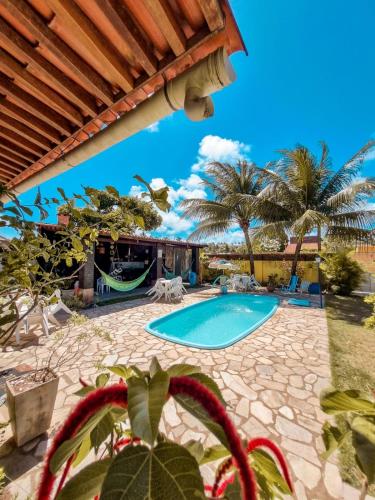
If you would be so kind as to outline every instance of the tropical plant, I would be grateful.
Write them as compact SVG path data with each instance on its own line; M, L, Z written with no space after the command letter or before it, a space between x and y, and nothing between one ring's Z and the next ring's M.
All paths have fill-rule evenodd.
M0 228L11 229L16 236L6 241L6 251L0 252L0 343L5 344L12 336L23 319L65 282L77 277L77 273L87 260L87 255L91 252L99 234L99 229L109 231L113 240L117 240L124 220L118 218L117 212L100 213L97 209L99 201L96 190L89 187L84 188L84 195L76 194L69 199L62 188L57 189L59 197L43 198L39 190L32 205L22 205L15 195L2 184L0 184L0 199L7 199L9 203L0 202ZM59 230L53 243L43 234L37 223L29 219L36 217L36 213L40 213L40 222L48 217L48 209L53 206L58 207L64 203L64 213L69 215L69 223ZM125 207L123 212L132 227L144 228L143 218L137 212ZM105 195L110 196L120 205L123 198L113 186L106 186ZM27 297L28 301L28 308L20 315L17 303ZM59 269L63 263L73 271L69 276L61 276ZM149 195L152 201L154 195L159 200L160 193L151 191ZM95 222L87 222L91 216L95 218ZM77 208L77 203L83 204L84 208Z
M148 371L122 365L108 367L109 371L121 377L119 383L107 385L111 374L106 372L99 374L94 385L89 385L81 379L83 387L76 394L82 398L53 439L47 454L37 496L39 500L52 498L65 499L87 499L100 495L101 499L129 499L158 498L178 500L196 498L225 498L234 500L240 498L248 500L257 498L272 499L292 492L292 485L287 465L279 448L267 438L256 438L244 441L226 412L224 400L216 383L197 367L185 364L174 365L164 371L155 357ZM164 405L171 396L175 402L201 422L221 443L205 449L201 442L192 440L183 445L173 442L160 432L159 425ZM217 470L214 484L204 486L200 466L223 458ZM93 450L96 460L83 467L65 483L70 469L80 464ZM62 474L54 494L53 490L58 474Z
M94 206L87 207L87 205L82 208L76 208L73 212L71 208L64 205L59 207L59 214L71 215L71 222L78 226L82 226L82 221L89 225L95 224L98 229L108 229L108 221L110 220L112 224L116 226L116 232L127 234L132 234L137 230L141 229L148 231L155 229L161 225L162 219L155 209L151 201L146 201L135 197L120 195L112 186L111 189L102 190L91 188L86 188L86 194L90 194L90 201Z
M374 329L375 331L375 294L372 294L364 298L364 301L369 304L373 307L372 315L364 321L365 327L369 329Z
M261 171L266 185L258 196L240 196L245 204L252 200L252 211L264 224L256 229L254 237L277 237L286 233L296 235L297 242L292 269L292 274L296 273L296 268L304 236L314 230L318 231L319 249L322 232L326 233L327 238L333 237L342 241L351 241L368 237L375 220L375 210L371 210L366 207L366 199L375 191L375 178L359 178L362 165L370 149L374 147L375 141L371 140L337 171L332 170L327 144L323 143L320 158L316 158L306 147L299 145L294 149L280 150L281 158L269 164Z
M250 235L251 225L256 222L252 204L246 200L238 202L237 196L247 196L252 198L258 195L262 189L262 177L259 173L259 169L254 164L239 160L236 165L217 162L210 163L205 170L206 177L202 179L202 184L210 190L213 196L213 200L197 199L187 199L180 204L184 209L183 215L199 222L197 227L189 238L199 240L197 239L212 237L224 233L232 227L239 226L243 232L250 264L250 273L255 275L254 255Z
M365 500L369 485L375 484L375 400L373 394L367 394L354 390L350 390L342 391L334 390L323 393L321 397L321 407L324 412L330 415L339 416L344 416L346 424L344 428L340 428L326 421L323 427L323 439L326 450L322 456L325 460L334 452L342 447L347 440L351 440L352 445L355 451L355 458L358 466L363 475L363 479L360 500Z
M324 259L320 266L323 273L324 280L327 287L334 293L338 295L349 295L359 286L363 274L363 270L358 262L350 258L350 257L347 251L343 251L335 254L322 254Z

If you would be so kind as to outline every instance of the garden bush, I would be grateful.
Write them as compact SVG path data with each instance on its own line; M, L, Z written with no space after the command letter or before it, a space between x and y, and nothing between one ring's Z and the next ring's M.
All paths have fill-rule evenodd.
M323 272L324 280L327 288L337 295L350 295L360 284L363 272L361 266L349 256L347 252L340 252L332 255L324 255L324 261L321 265L321 269Z

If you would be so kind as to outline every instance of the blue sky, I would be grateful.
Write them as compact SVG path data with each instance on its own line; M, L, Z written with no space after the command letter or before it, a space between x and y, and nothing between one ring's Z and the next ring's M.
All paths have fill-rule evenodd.
M191 222L180 219L177 206L180 199L205 194L199 185L202 164L211 158L226 159L230 156L246 156L261 165L277 156L276 149L293 147L297 143L302 143L318 153L320 139L329 144L333 165L337 168L365 143L371 137L375 137L375 66L373 61L375 45L374 32L375 0L359 0L352 2L337 0L232 0L231 4L249 53L247 57L241 52L230 57L237 75L236 82L214 96L215 114L213 118L197 123L190 122L183 112L179 112L70 171L41 185L42 196L54 196L59 185L69 194L80 191L81 184L100 188L108 184L114 185L123 193L137 193L132 176L138 174L149 180L154 179L153 186L170 185L173 210L166 216L159 235L187 237L192 227ZM365 163L364 175L375 175L375 156ZM35 189L20 197L24 203L32 202L35 196ZM234 228L230 238L233 242L238 240L238 231ZM48 221L54 222L55 217L53 213Z

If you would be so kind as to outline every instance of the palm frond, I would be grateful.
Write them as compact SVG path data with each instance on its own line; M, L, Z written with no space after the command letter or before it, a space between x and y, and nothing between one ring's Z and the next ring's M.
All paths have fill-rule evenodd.
M325 187L322 189L320 198L322 202L331 197L338 192L344 189L359 173L362 165L365 160L367 155L371 149L375 147L375 140L370 140L343 165L328 181Z
M213 237L221 235L225 232L231 227L232 223L226 219L225 220L221 220L217 220L201 222L197 228L189 235L188 240L194 240L196 241L205 238Z
M180 203L180 207L184 209L182 216L190 218L197 221L200 221L211 218L217 218L220 220L226 219L230 220L232 215L230 207L226 206L219 202L201 199L188 199L184 200Z
M372 195L375 190L375 178L371 178L357 181L358 182L353 182L328 198L325 202L326 205L333 210L338 210L342 208L354 206L359 206L363 201L365 196Z
M361 229L373 229L375 225L375 210L368 210L364 209L362 210L358 210L347 212L339 213L334 215L330 217L330 221L329 225L332 226L353 227Z
M292 223L292 229L293 233L299 236L304 236L315 228L319 226L323 226L329 223L329 218L323 214L319 212L314 210L308 209L296 220Z

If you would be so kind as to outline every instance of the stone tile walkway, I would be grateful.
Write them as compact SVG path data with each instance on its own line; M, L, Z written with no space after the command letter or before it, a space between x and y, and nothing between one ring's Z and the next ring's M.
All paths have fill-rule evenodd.
M183 346L161 340L144 331L144 326L152 319L176 309L211 297L215 292L211 289L201 289L186 296L183 304L152 303L147 299L139 299L129 302L101 307L87 311L90 321L111 332L113 343L101 339L90 344L74 364L62 367L59 373L61 377L50 436L78 400L73 394L80 386L78 380L81 375L84 379L94 378L97 371L92 362L96 354L104 355L103 364L136 364L141 368L147 368L153 356L157 356L162 366L183 362L200 365L204 372L212 376L221 388L234 421L245 437L268 436L275 440L285 452L293 474L297 498L301 500L344 498L344 491L335 462L322 462L318 455L322 451L321 426L326 417L319 409L319 392L330 383L328 343L325 313L317 307L303 308L288 305L285 297L281 298L280 306L274 316L249 336L234 345L223 350L202 350ZM49 441L44 437L0 460L12 482L7 490L18 494L20 500L35 491L42 458ZM195 419L169 401L165 409L162 425L166 433L182 443L192 439L200 439L210 445L215 441ZM0 368L15 366L21 363L33 364L34 346L29 346L3 353L0 358ZM40 336L37 351L39 357L47 356L51 341ZM75 327L71 339L74 345L74 338L83 327ZM211 478L213 473L207 468L205 474Z

